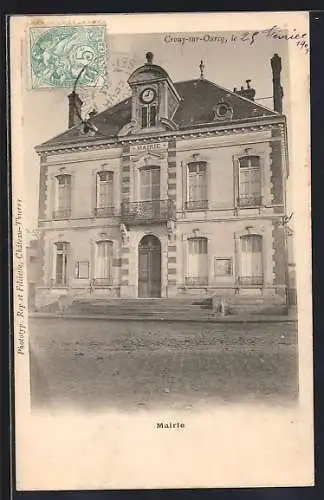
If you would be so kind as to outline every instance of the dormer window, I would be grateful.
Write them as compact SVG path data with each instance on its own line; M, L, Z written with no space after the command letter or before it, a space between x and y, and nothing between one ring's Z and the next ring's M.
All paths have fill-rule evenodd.
M222 101L215 106L213 110L214 114L214 120L222 120L231 119L233 115L233 109L230 105L229 103Z

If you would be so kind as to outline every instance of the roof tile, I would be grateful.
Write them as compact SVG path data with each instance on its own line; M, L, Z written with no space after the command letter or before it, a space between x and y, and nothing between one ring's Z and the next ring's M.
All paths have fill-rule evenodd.
M212 122L213 120L213 109L219 102L226 102L232 107L233 111L231 121L239 121L253 118L255 119L267 116L278 116L278 113L219 86L205 79L198 79L175 83L175 87L182 99L172 120L178 125L179 129L186 129ZM119 103L105 110L94 117L92 122L98 130L94 136L87 136L87 141L95 141L101 139L114 139L123 126L130 122L131 118L131 98L127 98ZM75 143L84 141L85 137L80 131L77 125L59 135L43 143L40 147L47 147L70 143Z

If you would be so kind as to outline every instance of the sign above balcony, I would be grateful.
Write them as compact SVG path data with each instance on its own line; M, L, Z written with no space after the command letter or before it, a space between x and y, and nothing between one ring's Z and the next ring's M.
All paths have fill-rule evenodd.
M168 147L168 142L159 142L157 143L148 143L144 144L132 145L130 148L130 153L131 155L135 155L146 152L159 152L166 151Z

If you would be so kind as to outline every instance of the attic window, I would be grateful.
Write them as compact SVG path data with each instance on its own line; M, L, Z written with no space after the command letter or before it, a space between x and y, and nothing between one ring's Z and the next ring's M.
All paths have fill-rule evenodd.
M233 114L233 110L229 103L223 102L219 102L214 109L214 120L218 120L231 119Z
M224 104L220 104L218 107L217 112L218 116L222 117L226 115L228 111L228 107Z

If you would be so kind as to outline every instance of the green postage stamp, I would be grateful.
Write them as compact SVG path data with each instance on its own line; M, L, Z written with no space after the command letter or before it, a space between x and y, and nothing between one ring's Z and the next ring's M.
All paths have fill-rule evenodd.
M83 26L73 25L74 26L40 27L29 27L29 48L31 79L31 88L71 88L80 74L77 85L90 87L98 85L105 78L106 66L106 29L104 25Z

